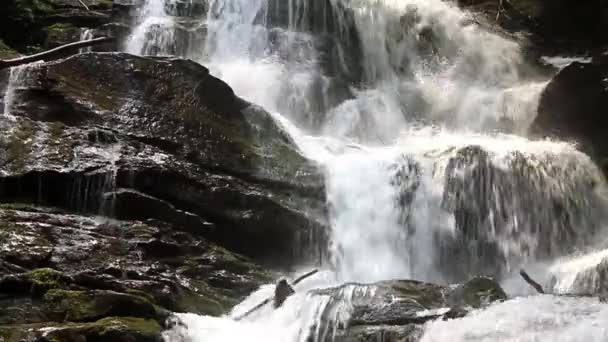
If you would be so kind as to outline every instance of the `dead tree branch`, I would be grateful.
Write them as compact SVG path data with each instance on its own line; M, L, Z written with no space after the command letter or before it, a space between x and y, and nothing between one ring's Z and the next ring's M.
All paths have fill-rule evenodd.
M545 292L540 284L535 281L528 275L526 271L522 269L521 271L520 269L520 274L525 281L539 293L541 294L545 294Z
M36 54L8 60L0 60L0 70L7 68L18 66L31 63L42 60L52 60L66 57L77 52L80 48L114 42L117 40L112 37L102 37L99 38L71 43L60 46L53 49Z
M90 11L89 7L81 0L78 0L81 5L88 11Z
M271 302L274 300L274 296L273 296L266 299L255 306L254 307L243 314L235 318L236 321L240 320L248 316L262 307ZM319 272L316 268L315 270L314 270L303 275L299 277L294 280L293 285L294 286L298 284L298 283L315 274Z

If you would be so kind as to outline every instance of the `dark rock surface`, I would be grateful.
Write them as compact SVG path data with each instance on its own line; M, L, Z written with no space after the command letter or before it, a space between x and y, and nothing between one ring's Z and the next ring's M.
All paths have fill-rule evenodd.
M272 275L247 259L169 224L153 220L141 221L120 221L69 214L62 210L37 206L4 204L0 210L0 305L0 333L26 325L66 327L67 331L76 333L76 323L84 322L87 331L99 328L93 322L109 317L146 322L158 327L163 326L169 310L216 315L223 313L260 285L272 280Z
M505 0L501 1L487 0L458 0L459 5L476 13L480 13L493 24L497 24L510 32L519 32L528 35L536 49L546 53L596 53L608 44L605 33L608 28L608 5L605 1L599 0L580 1L558 0L547 1L541 0Z
M324 185L318 167L303 157L288 136L264 110L237 98L227 84L211 76L206 68L187 60L138 57L113 53L86 53L64 60L23 67L11 84L10 115L0 116L0 124L6 133L0 141L0 333L9 342L44 334L49 341L105 340L128 341L156 341L169 311L221 315L262 284L270 282L275 277L257 263L283 267L299 261L317 261L324 252Z
M36 52L43 48L47 48L62 44L79 40L81 30L88 28L94 28L111 22L115 12L112 0L83 0L90 10L85 9L77 0L6 0L0 10L0 18L4 19L0 22L0 35L6 44L23 53L29 53Z
M537 116L531 128L531 134L538 136L545 136L558 137L578 143L580 148L592 156L606 170L608 155L608 146L605 142L605 133L608 126L608 118L605 114L608 109L608 58L596 58L592 63L573 63L562 70L553 78L542 93Z
M3 196L17 201L43 203L81 212L112 214L118 203L117 216L129 219L155 218L186 226L212 240L259 260L289 262L304 256L295 246L307 247L320 241L323 233L324 201L323 181L317 167L301 156L286 133L276 125L268 113L236 97L228 85L208 74L207 68L185 60L144 58L123 54L95 53L76 56L63 61L29 67L23 72L28 81L20 85L15 96L17 105L11 108L16 122L5 122L13 131L3 139L5 153L0 157L3 172Z

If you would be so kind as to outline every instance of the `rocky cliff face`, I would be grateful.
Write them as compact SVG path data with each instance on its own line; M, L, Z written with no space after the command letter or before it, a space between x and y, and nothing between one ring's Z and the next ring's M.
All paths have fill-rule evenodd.
M1 221L0 244L0 291L5 308L0 313L1 336L17 340L33 327L60 326L48 338L63 341L82 336L92 339L118 335L117 340L154 340L169 311L221 314L257 287L272 280L274 275L254 262L280 267L306 261L316 262L322 257L325 225L323 184L319 169L300 154L291 140L264 110L236 97L228 85L210 75L207 69L193 62L176 59L143 58L119 53L88 53L57 61L13 69L4 101L7 112L0 119L5 134L1 137L0 170Z

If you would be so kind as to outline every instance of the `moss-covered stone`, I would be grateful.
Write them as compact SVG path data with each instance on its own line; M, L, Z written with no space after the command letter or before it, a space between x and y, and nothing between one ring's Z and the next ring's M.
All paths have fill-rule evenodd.
M47 49L53 48L62 45L77 41L79 40L81 33L81 28L75 26L69 23L57 23L50 26L45 29L46 33L46 39L44 43L44 48Z
M54 320L61 321L70 321L75 322L90 321L109 316L120 316L139 317L162 320L166 316L149 301L142 297L110 291L74 291L53 289L47 292L44 297L44 301L46 305L48 317Z
M14 58L19 57L19 53L4 43L4 41L0 39L0 59L10 59Z
M447 297L449 304L453 307L465 307L480 308L494 302L507 299L507 295L497 282L491 278L483 277L475 277L463 284L459 285L450 291Z
M62 273L52 269L48 268L40 268L42 269L37 269L30 272L25 277L30 280L32 284L32 293L37 294L43 294L50 290L55 289L62 289L69 288L71 282L70 278Z
M6 161L14 172L15 171L22 170L26 164L30 155L33 142L36 135L36 128L32 122L28 120L21 120L18 125L0 140L0 146L4 147L6 152Z
M57 342L98 341L129 342L157 342L161 340L160 336L162 329L160 324L154 320L132 317L108 317L97 321L89 323L57 323L49 322L33 324L21 324L0 326L0 337L3 342L10 342L31 341L44 335L46 341Z
M139 318L121 317L112 317L103 319L93 323L83 324L71 324L57 328L46 334L46 338L51 342L94 341L137 342L160 341L161 326L156 321Z

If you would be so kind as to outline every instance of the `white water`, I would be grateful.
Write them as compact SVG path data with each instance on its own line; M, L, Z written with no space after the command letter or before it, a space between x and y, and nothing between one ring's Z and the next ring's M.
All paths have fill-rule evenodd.
M269 110L294 138L305 155L319 162L325 169L330 212L333 272L304 286L277 311L263 311L242 323L226 318L181 316L186 325L167 332L167 341L305 341L327 303L304 294L307 289L352 281L367 282L395 278L413 278L443 283L461 280L478 273L507 278L522 265L552 264L584 249L593 251L605 248L605 186L599 171L588 158L566 142L530 141L523 137L535 114L538 98L546 82L531 76L516 43L471 26L466 13L441 0L329 0L322 10L307 0L274 1L270 0L213 0L200 24L207 28L204 47L184 55L209 67L211 72L231 85L237 94ZM542 297L512 300L460 320L428 324L423 341L550 340L571 341L605 341L606 333L598 324L608 323L605 307L579 300ZM175 26L178 19L167 13L161 0L147 0L140 22L127 43L127 51L145 54L169 54L184 50L176 45ZM235 313L251 307L270 292L268 287L254 294L235 309ZM563 267L555 272L558 287L567 283L573 268ZM330 12L334 20L313 26L308 19L325 18ZM287 16L286 25L273 27L270 22L280 22L277 12ZM359 79L343 82L354 69ZM360 44L349 44L353 29ZM335 37L327 43L318 31ZM337 320L348 320L347 308ZM329 56L327 46L335 47L335 55Z
M82 41L89 40L94 38L94 30L86 28L82 28L81 30L80 41ZM78 53L85 53L93 51L91 46L88 47L80 48Z

